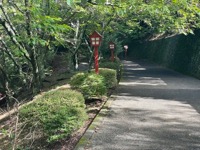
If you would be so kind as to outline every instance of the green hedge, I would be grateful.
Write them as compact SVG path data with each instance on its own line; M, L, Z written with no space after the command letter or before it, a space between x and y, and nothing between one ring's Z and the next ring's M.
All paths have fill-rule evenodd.
M103 68L99 68L99 75L103 76L105 80L105 84L108 89L116 87L118 82L117 79L117 75L115 70L113 69ZM94 70L91 71L94 72Z
M93 73L76 73L70 80L70 84L72 88L77 90L81 92L86 99L94 97L99 97L107 94L107 89L105 83L104 77L103 77L100 75Z
M122 74L122 63L118 60L114 60L116 61L112 62L108 60L102 60L99 65L100 68L107 68L116 70L117 76L117 81L119 82L121 78Z
M79 128L87 118L86 110L85 109L84 98L81 93L80 93L76 91L65 89L58 89L60 90L51 91L46 93L42 96L30 104L25 106L20 109L20 122L25 122L29 127L30 128L36 128L37 130L41 130L42 133L46 138L48 142L52 142L60 139L69 135L75 130ZM33 127L36 126L38 127Z
M72 76L69 83L72 87L72 88L77 89L81 86L79 85L82 85L85 79L87 78L88 74L88 73L87 73L82 72L78 73Z

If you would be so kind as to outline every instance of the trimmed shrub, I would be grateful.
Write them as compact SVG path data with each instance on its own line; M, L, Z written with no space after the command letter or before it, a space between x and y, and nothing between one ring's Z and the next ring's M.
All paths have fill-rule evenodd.
M101 62L99 65L100 68L106 68L113 69L117 71L119 67L119 64L115 62L107 61L105 62Z
M45 94L33 102L25 106L20 109L20 120L21 122L25 122L30 128L36 128L35 126L37 125L37 130L43 131L42 132L42 134L46 137L48 142L51 142L56 141L64 137L66 137L81 126L83 125L83 123L87 118L84 101L82 94L76 91L65 89L58 89L60 90L51 91Z
M79 89L80 85L82 85L84 81L87 77L88 75L88 73L86 73L80 72L82 73L78 73L72 76L69 83L72 87L73 88L77 89L78 87Z
M79 91L83 94L84 98L89 99L87 98L97 97L101 96L106 95L107 91L107 89L105 83L104 77L103 77L100 75L93 73L78 73L71 78L70 83L71 87ZM80 82L77 82L78 81Z
M103 68L99 68L99 75L103 76L105 79L105 84L108 89L110 88L114 88L117 84L117 78L116 71L113 69ZM93 72L95 71L93 70L92 70Z
M99 67L102 68L107 68L116 70L117 76L117 81L119 82L121 78L122 74L122 66L121 62L116 60L113 62L106 60L102 60L104 61L100 62Z
M95 73L90 73L85 79L80 87L81 90L85 98L97 97L101 96L106 95L107 91L105 84L105 82L104 78L100 75L94 74Z

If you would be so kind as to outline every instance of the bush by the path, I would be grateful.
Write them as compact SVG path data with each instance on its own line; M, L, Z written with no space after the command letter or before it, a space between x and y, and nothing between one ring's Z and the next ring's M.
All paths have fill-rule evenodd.
M76 89L80 88L80 84L81 86L86 78L87 78L88 74L89 73L79 72L81 73L77 73L71 77L70 82L70 86L71 84L72 88Z
M93 73L76 73L70 80L70 84L72 88L77 90L81 92L86 99L94 97L98 97L101 96L106 95L107 91L107 89L105 83L105 78L100 75Z
M108 89L116 87L118 82L117 81L117 74L115 70L113 69L103 68L99 68L99 75L103 76L105 80L104 79L105 83L105 84ZM93 72L95 71L93 70L92 70Z
M102 60L99 65L100 68L107 68L116 70L117 76L117 81L119 82L121 78L122 74L122 65L120 61L118 60L114 60L116 61L112 62L109 60Z
M51 91L46 93L42 96L30 104L25 106L20 109L20 121L25 122L29 127L30 128L39 130L46 138L50 142L55 141L68 136L75 130L79 128L87 118L84 101L83 95L80 93L76 91L65 89L58 89L60 90Z

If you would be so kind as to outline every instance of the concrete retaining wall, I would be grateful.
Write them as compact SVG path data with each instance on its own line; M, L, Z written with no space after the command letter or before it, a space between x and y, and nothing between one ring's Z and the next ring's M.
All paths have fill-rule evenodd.
M180 35L164 39L152 41L145 42L141 43L132 41L129 44L129 49L128 54L130 57L143 59L143 58L152 60L153 61L160 64L178 71L187 74L200 78L200 31L196 31L194 35L187 35L189 36Z

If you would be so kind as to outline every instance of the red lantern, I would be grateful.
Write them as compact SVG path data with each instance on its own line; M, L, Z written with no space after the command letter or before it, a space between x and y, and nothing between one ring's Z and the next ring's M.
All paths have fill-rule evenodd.
M95 64L94 68L95 66L95 72L98 74L99 73L98 68L98 48L100 45L102 37L97 31L94 31L90 36L90 42L92 46L93 46L95 50L94 51Z
M109 47L111 51L111 60L114 61L114 53L115 43L111 42L109 42Z

